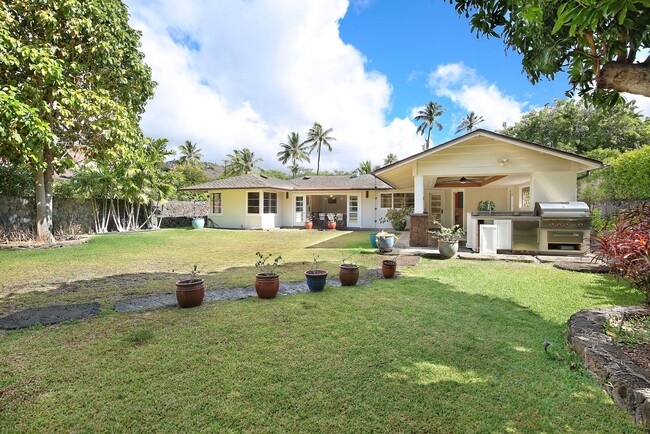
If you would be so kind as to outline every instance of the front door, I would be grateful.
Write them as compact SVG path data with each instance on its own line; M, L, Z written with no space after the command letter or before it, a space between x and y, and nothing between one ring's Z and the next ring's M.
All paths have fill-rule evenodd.
M295 196L294 205L294 220L293 222L294 226L300 226L304 224L306 219L306 215L305 196Z
M360 227L360 221L359 196L357 195L349 195L348 198L347 221L347 225L351 227Z
M430 219L429 224L431 225L434 220L443 224L443 215L444 193L430 193L429 198L429 213Z

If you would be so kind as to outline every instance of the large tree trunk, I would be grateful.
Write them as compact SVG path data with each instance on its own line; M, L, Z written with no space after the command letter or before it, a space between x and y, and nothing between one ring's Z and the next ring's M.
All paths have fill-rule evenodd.
M50 164L47 169L37 168L35 172L36 183L35 187L36 205L36 234L38 239L43 242L53 242L54 238L52 232L52 170Z
M602 66L597 83L597 87L603 89L608 89L650 97L650 63L643 63L631 64L620 62L607 62Z

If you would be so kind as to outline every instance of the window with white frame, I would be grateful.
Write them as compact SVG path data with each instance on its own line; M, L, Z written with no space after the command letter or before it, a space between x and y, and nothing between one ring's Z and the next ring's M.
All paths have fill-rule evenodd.
M222 193L218 192L220 193L212 193L211 196L211 213L214 214L222 214Z
M530 208L530 186L526 186L521 189L521 207L524 208Z
M247 199L247 213L250 214L259 214L260 210L260 196L259 192L248 192Z
M277 214L277 193L268 192L264 192L264 197L263 212L266 214Z
M381 208L401 208L414 207L414 193L382 193L380 197Z

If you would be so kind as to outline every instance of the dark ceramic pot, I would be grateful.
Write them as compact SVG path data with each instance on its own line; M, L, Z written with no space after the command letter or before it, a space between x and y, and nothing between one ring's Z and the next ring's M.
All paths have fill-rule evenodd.
M339 272L339 277L342 286L354 286L357 284L359 277L359 266L355 265L341 264Z
M311 292L322 292L326 284L326 280L328 275L328 271L324 270L307 270L305 274L307 281L307 286Z
M203 279L187 279L187 280L176 281L176 296L178 304L182 308L188 308L201 305L204 298L205 291Z
M382 263L382 274L384 278L393 278L396 272L397 263L393 260L383 260Z
M279 274L272 275L268 275L263 273L257 273L256 276L255 287L258 297L264 299L271 299L276 297L279 289Z

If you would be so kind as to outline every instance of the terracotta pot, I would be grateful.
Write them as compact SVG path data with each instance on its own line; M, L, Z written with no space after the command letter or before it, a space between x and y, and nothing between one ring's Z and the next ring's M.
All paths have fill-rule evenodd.
M442 257L447 258L451 258L456 255L458 251L459 245L458 241L450 242L438 240L438 249Z
M332 230L336 229L336 222L334 221L328 221L327 224L328 229Z
M313 223L312 221L309 221L305 222L305 226L304 224L305 229L312 229L313 227Z
M256 276L255 287L258 297L264 299L268 299L275 298L278 292L279 288L279 275L269 275L261 273L257 273Z
M326 284L326 280L328 275L328 271L322 270L316 269L318 270L309 270L304 273L306 277L307 281L307 286L311 292L322 292Z
M382 263L382 273L384 278L393 278L396 272L397 263L393 260L383 260Z
M339 277L342 286L354 286L357 284L359 277L359 266L357 265L341 264L339 271Z
M176 281L176 296L178 304L182 308L188 308L201 305L204 298L205 291L203 279L194 279L196 280L187 279L187 280Z

